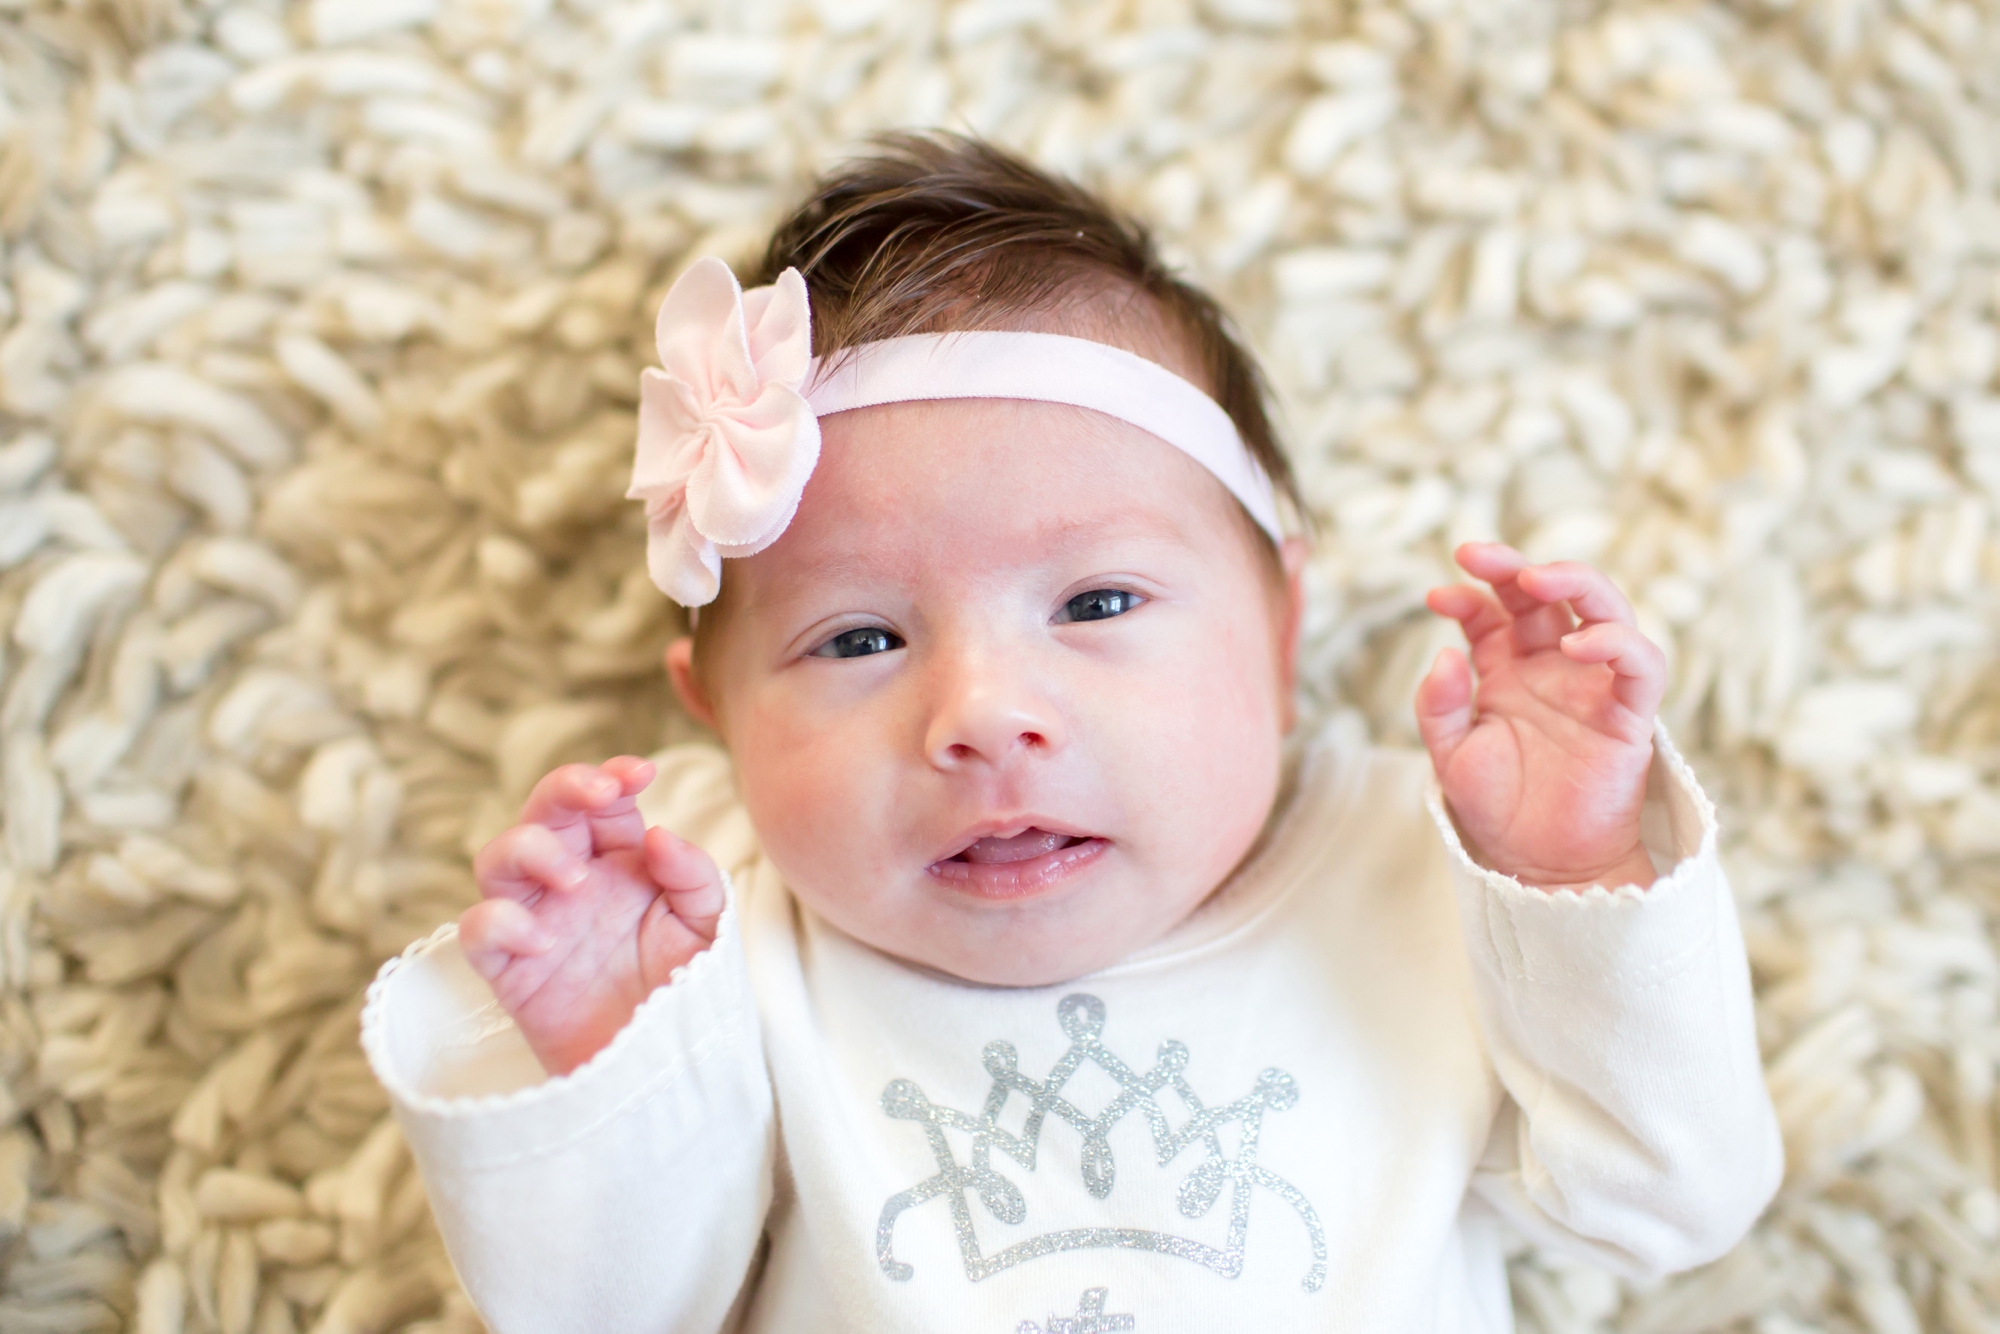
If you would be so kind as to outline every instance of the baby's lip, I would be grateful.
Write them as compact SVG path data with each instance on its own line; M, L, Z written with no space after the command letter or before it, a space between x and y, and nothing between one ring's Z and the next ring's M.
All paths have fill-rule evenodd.
M961 832L932 864L960 860L976 864L996 864L1029 860L1077 843L1101 837L1066 821L1038 814L1024 814L984 821Z
M951 850L928 866L928 874L951 892L977 900L1018 903L1056 892L1102 861L1112 846L1110 840L1063 821L1037 814L984 822L965 831L949 846Z

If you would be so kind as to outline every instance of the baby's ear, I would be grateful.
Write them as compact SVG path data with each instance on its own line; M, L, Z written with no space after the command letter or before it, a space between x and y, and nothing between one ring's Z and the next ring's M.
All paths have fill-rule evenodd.
M1304 575L1310 549L1305 538L1294 536L1281 541L1279 551L1285 582L1279 650L1285 728L1288 732L1294 720L1298 649L1305 611L1305 592Z
M1280 559L1288 582L1294 590L1301 590L1303 574L1310 552L1309 544L1304 537L1295 536L1283 539L1279 546Z
M665 654L666 669L677 697L688 714L712 730L717 730L715 712L699 678L693 659L694 640L685 636L670 642Z
M1294 536L1282 540L1279 550L1285 581L1285 637L1284 650L1288 661L1295 656L1304 616L1306 595L1304 579L1310 548L1306 538Z

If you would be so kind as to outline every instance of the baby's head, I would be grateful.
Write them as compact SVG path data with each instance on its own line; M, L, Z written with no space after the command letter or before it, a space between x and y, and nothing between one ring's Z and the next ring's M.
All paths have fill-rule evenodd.
M668 668L685 705L721 735L764 848L795 894L840 930L899 958L977 982L1016 985L1060 982L1103 967L1160 938L1222 884L1255 843L1277 796L1299 612L1296 543L1280 544L1207 465L1126 420L1065 404L1002 397L887 402L820 416L820 455L788 526L765 548L729 561L692 637L669 649ZM1259 374L1208 298L1168 275L1142 232L1084 192L983 145L943 137L902 139L829 177L772 238L760 283L796 267L809 293L815 354L900 336L986 329L1061 334L1119 348L1172 371L1217 401L1270 486L1296 503L1293 480L1264 411Z

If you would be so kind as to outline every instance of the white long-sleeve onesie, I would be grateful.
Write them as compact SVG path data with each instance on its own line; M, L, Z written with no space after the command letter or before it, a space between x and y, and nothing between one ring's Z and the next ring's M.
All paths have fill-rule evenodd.
M394 1100L461 1279L496 1334L840 1331L1193 1334L1215 1330L1504 1331L1512 1325L1493 1211L1541 1239L1621 1271L1666 1271L1711 1259L1737 1240L1776 1189L1782 1152L1756 1053L1747 963L1707 801L1662 732L1649 787L1646 843L1667 874L1650 889L1548 894L1483 870L1465 854L1418 757L1323 737L1308 745L1262 846L1226 888L1162 941L1100 972L1057 987L1009 989L970 985L898 962L840 934L791 897L757 847L718 750L667 751L646 815L705 845L734 878L717 943L650 997L608 1048L569 1077L547 1078L446 929L384 968L363 1015L365 1048Z

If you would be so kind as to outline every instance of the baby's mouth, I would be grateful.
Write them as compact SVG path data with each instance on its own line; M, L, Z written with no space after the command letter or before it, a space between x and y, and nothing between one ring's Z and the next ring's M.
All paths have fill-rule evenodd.
M1102 837L1066 833L1030 826L1015 833L987 835L974 840L955 853L929 865L929 874L957 890L986 900L1019 900L1052 891L1097 862L1111 845Z
M986 837L979 839L948 860L984 865L1021 862L1069 847L1085 841L1078 837L1031 827L1018 834L1008 837Z

